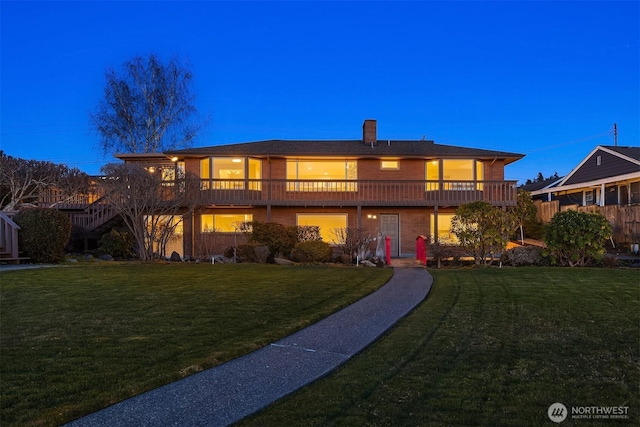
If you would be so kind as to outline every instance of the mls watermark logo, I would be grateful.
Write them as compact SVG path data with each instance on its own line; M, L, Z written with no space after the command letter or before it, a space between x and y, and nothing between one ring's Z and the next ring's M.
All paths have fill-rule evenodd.
M629 406L572 406L570 413L564 404L556 402L549 407L547 413L550 420L556 423L561 423L570 416L571 420L582 419L592 420L596 419L600 420L629 419Z
M560 423L564 421L567 417L568 413L566 406L561 403L553 403L548 409L548 416L550 420L556 423Z

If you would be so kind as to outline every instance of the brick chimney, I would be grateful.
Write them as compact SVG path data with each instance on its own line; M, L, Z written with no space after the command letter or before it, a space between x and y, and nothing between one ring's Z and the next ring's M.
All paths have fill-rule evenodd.
M365 119L363 126L363 143L369 145L374 144L372 145L377 145L377 121L372 119Z

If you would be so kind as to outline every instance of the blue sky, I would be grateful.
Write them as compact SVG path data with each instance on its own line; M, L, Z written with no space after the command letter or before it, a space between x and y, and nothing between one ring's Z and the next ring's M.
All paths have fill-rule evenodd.
M522 182L537 175L566 174L597 145L613 145L612 126L617 122L619 146L640 146L640 10L638 1L430 2L199 2L1 1L1 39L0 90L1 94L0 149L13 156L64 163L94 174L113 157L101 154L89 123L89 115L102 97L105 68L115 68L136 55L180 56L189 60L195 76L193 87L199 112L211 120L193 146L204 146L269 139L360 139L363 119L377 119L379 139L434 139L437 143L526 153L526 158L507 167L506 178Z

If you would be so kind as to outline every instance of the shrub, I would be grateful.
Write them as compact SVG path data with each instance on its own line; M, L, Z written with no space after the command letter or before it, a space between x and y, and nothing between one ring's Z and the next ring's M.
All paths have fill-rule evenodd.
M596 213L587 213L567 210L555 214L546 227L544 239L548 249L543 254L550 256L552 263L558 263L563 266L584 266L595 260L600 260L605 251L604 245L611 234L611 226L603 215Z
M249 243L257 243L268 246L270 251L270 259L277 253L290 254L292 250L297 242L297 227L287 227L281 224L275 223L269 223L251 222L253 230L249 237Z
M297 240L298 242L318 240L322 240L320 232L320 226L297 226Z
M505 264L513 266L534 266L543 265L545 261L542 255L542 250L544 249L534 246L518 246L520 247L515 247L506 251L504 259Z
M451 230L457 237L461 247L473 254L474 260L476 264L490 265L493 261L495 254L503 251L507 243L509 231L513 229L512 218L500 209L484 201L478 201L457 207L456 213L451 222Z
M269 249L267 246L254 242L250 242L252 243L241 244L237 246L237 257L241 259L246 262L257 263L264 263L267 261L269 254Z
M115 258L129 258L135 255L134 246L135 240L127 231L119 232L113 228L109 233L104 234L101 238L98 245L98 252L101 254L108 254Z
M292 252L292 259L295 261L304 263L323 262L327 262L331 260L332 251L329 244L320 240L310 240L308 241L304 241L297 244Z
M40 208L29 208L21 211L14 217L14 221L22 228L19 232L19 244L21 249L30 257L32 261L45 263L58 262L64 258L64 249L69 241L71 233L71 224L69 218L65 215L54 209Z
M224 250L223 255L227 258L232 259L234 256L235 251L233 246L229 246Z
M525 237L526 237L538 240L543 240L545 231L545 226L543 223L533 220L535 221L529 221L525 223L524 227L525 233Z

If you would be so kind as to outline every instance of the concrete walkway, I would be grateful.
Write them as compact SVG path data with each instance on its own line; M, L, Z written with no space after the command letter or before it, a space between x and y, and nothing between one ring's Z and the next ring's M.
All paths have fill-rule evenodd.
M424 268L394 268L394 275L388 283L373 293L340 311L311 326L249 354L226 363L124 401L79 419L67 425L76 427L99 426L227 426L262 409L279 399L328 374L376 340L424 299L430 291L432 278Z

